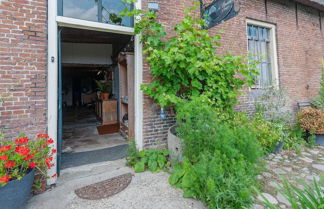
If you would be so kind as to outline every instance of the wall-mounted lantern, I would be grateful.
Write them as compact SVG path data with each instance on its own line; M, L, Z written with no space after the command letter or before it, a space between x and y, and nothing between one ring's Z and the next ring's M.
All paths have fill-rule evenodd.
M155 13L159 11L160 8L159 7L160 5L159 4L161 3L154 1L155 2L151 1L153 2L148 2L148 9L153 12Z

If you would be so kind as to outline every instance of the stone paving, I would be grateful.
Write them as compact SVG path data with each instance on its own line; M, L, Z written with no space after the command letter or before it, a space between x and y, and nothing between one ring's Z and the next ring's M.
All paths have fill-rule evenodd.
M296 185L301 185L297 182L301 180L310 183L312 182L314 178L318 181L320 179L320 175L324 177L324 147L314 147L310 148L304 148L301 153L298 154L294 152L284 151L279 154L272 154L266 158L266 166L265 170L262 175L258 176L258 178L261 182L263 187L263 195L272 203L278 206L283 209L287 208L291 208L291 206L285 198L278 190L278 184L282 186L282 177L286 178L291 182L296 183ZM259 195L254 206L255 209L263 209L262 203L259 201L263 198Z

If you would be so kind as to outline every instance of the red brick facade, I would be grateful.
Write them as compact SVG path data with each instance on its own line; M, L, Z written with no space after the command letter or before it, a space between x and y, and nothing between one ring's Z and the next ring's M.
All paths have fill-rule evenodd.
M297 102L311 100L318 91L320 86L321 72L321 67L320 60L324 58L324 12L292 1L284 0L239 0L241 9L238 16L216 27L210 29L211 34L215 34L222 30L222 47L218 53L223 53L229 51L236 55L247 55L247 47L246 18L253 19L276 25L277 52L279 69L279 81L280 87L286 90L289 98L289 105L292 110L296 110ZM173 124L172 116L167 120L160 120L158 115L159 109L149 98L145 97L144 102L144 125L143 129L145 146L160 145L166 145L166 139L167 127ZM160 10L158 13L158 20L166 27L168 31L172 30L173 26L180 21L183 14L184 9L192 6L192 0L160 0ZM244 95L240 97L240 104L236 107L242 111L253 111L254 106L251 94L248 90ZM144 83L150 82L149 69L145 65L144 76Z
M0 127L7 136L13 136L19 133L33 134L46 131L47 97L47 82L46 78L47 72L47 0L0 0L0 97L4 101L0 103ZM223 30L222 39L222 48L218 53L223 53L229 50L234 54L245 55L247 51L246 18L267 22L276 25L277 49L280 87L287 89L291 109L295 109L298 101L310 100L317 92L319 88L319 82L321 77L320 60L324 58L324 12L295 2L291 0L240 0L241 10L238 16L210 30L212 34L216 34L219 30ZM143 130L143 138L144 148L156 145L165 146L167 129L174 123L174 119L171 115L165 121L159 118L160 108L145 95L144 99ZM158 14L158 18L168 31L172 31L173 27L182 19L185 8L191 7L193 0L160 0L160 10ZM239 110L250 111L254 108L251 98L251 93L249 92L240 98L241 103L237 106ZM149 67L144 65L143 83L149 83L151 79ZM144 9L148 0L143 0Z
M46 110L47 104L46 100L47 96L47 82L46 78L47 68L47 0L2 0L0 3L0 97L1 101L0 106L0 130L8 137L16 136L21 133L25 133L29 135L46 131Z

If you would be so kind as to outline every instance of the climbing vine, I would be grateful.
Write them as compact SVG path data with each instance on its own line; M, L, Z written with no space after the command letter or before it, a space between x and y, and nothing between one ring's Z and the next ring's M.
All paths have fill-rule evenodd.
M221 55L217 55L217 48L220 47L220 35L212 36L204 28L205 21L201 19L193 14L197 7L193 7L186 10L184 19L174 27L174 35L168 36L162 24L158 23L155 14L151 12L133 11L130 15L135 15L137 19L135 26L135 34L142 34L141 39L143 46L143 52L150 67L153 80L150 84L143 84L142 89L144 93L153 98L161 107L178 104L184 100L188 100L195 96L201 96L208 99L211 105L218 108L225 109L231 109L237 101L236 98L240 90L245 84L249 85L253 84L253 75L255 72L248 63L243 56Z

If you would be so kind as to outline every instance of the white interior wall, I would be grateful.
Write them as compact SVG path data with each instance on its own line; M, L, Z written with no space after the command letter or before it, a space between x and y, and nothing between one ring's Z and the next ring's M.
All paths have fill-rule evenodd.
M62 43L62 63L86 64L112 64L111 56L112 54L112 45L110 44L98 44L76 43Z

